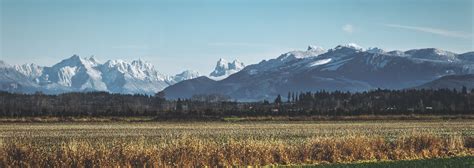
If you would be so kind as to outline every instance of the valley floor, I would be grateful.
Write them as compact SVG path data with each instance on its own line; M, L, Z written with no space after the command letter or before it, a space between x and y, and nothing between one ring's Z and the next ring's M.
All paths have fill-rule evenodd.
M169 166L179 167L200 166L259 165L309 165L343 163L393 161L456 157L474 157L474 119L450 119L448 120L382 120L358 121L251 121L229 122L86 122L23 123L15 122L0 123L0 167L29 167L68 167L97 166L104 167L127 166L135 167L152 166L158 167Z

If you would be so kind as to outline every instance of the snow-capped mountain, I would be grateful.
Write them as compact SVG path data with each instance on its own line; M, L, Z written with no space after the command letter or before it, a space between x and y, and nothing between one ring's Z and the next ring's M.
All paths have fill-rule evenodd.
M36 80L43 72L43 67L40 66L32 63L28 64L18 65L14 65L13 68L20 73L28 77L28 78Z
M53 92L76 91L107 91L107 87L102 78L102 73L98 67L100 65L93 57L89 58L82 58L74 54L73 56L60 62L56 64L51 67L44 67L43 72L38 81L40 85Z
M132 94L136 93L147 94L153 94L168 86L184 80L190 79L200 76L196 71L186 71L175 76L171 76L163 74L156 70L153 65L141 60L136 60L129 62L122 60L109 60L102 64L92 56L88 58L83 58L73 54L73 56L58 63L50 67L43 67L33 64L29 64L10 66L2 62L2 75L0 79L2 86L1 90L20 92L31 92L40 91L52 94L67 92L96 91L106 91L114 93L121 93ZM13 87L15 86L23 86L21 87Z
M307 50L301 51L292 51L282 54L278 57L275 59L268 60L264 60L259 63L257 68L251 70L250 74L256 73L259 71L265 71L275 69L275 68L296 60L302 60L304 59L318 56L327 52L326 50L321 47L317 46L311 46L311 45L307 47Z
M451 62L455 62L460 60L457 58L457 54L448 51L444 51L440 49L432 48L427 48L425 49L418 49L410 50L405 52L406 55L410 55L412 59L413 58L431 61L441 61L445 62L446 61Z
M376 54L382 54L386 53L384 50L377 47L371 47L367 49L366 52Z
M177 83L182 81L196 78L202 76L198 71L188 70L183 71L182 73L176 74L173 78L174 83Z
M27 93L32 93L37 90L39 86L35 83L31 81L28 77L23 74L19 72L12 66L0 60L0 90L12 92L17 92L19 91Z
M364 91L377 88L400 89L411 88L447 75L474 73L474 62L470 61L470 53L458 54L433 48L404 51L391 51L387 52L379 48L364 49L356 44L340 45L326 51L321 49L316 52L312 52L316 47L310 47L304 51L293 51L285 53L274 59L263 61L257 64L251 65L225 79L214 82L202 82L207 80L199 79L199 82L193 83L194 79L186 81L186 85L176 85L168 87L164 90L168 98L189 97L195 94L214 93L227 95L240 100L253 100L272 99L278 94L286 95L288 92L313 91L325 90L332 91L336 90L347 91ZM189 92L179 92L179 90L189 90ZM193 87L194 89L182 88L184 87Z
M233 62L229 62L224 59L220 58L222 59L219 59L213 72L211 72L209 76L213 79L215 80L219 80L224 79L233 74L241 70L245 67L245 64L240 61L237 59L236 58Z
M282 61L283 60L289 60L298 59L315 56L322 54L326 52L327 52L324 48L317 46L312 45L308 46L306 51L291 51L280 56L278 59Z
M164 89L168 98L186 98L196 94L207 94L214 93L226 95L239 100L253 100L272 99L278 94L286 94L290 92L313 91L325 90L330 91L338 90L345 91L364 91L377 88L400 89L415 87L448 75L457 75L474 74L474 52L459 54L434 48L416 49L405 51L386 51L377 47L365 49L355 44L340 45L328 50L315 46L309 46L306 50L298 51L291 51L280 55L274 59L264 60L256 64L246 66L241 62L237 60L230 62L220 59L217 64L215 69L208 77L202 76L196 71L187 71L174 75L168 75L158 72L153 65L141 60L136 60L129 62L122 60L110 60L102 63L93 57L83 58L75 55L50 67L44 67L33 64L17 65L12 66L0 61L0 90L31 93L38 91L52 94L66 92L97 91L106 91L116 93L130 93L153 94Z
M110 60L105 63L97 67L103 74L103 80L107 87L109 91L116 93L143 93L150 94L155 93L161 90L165 87L169 85L171 81L171 77L163 74L155 70L153 65L150 64L141 60L136 60L129 62L122 60Z

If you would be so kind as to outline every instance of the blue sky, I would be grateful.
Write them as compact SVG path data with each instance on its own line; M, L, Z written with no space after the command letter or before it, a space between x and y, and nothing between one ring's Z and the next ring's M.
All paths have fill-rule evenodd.
M102 61L110 59L121 59L130 60L139 58L151 62L159 71L170 74L177 73L185 69L197 70L205 74L210 73L219 57L229 60L237 58L247 64L257 63L262 60L276 57L280 54L290 50L305 50L307 45L318 45L326 48L332 48L339 44L356 43L363 47L379 47L387 50L435 47L461 53L474 50L474 27L473 16L474 4L472 0L316 0L173 0L166 1L125 0L1 0L0 59L10 64L35 63L42 65L51 65L74 54L86 57L92 55Z

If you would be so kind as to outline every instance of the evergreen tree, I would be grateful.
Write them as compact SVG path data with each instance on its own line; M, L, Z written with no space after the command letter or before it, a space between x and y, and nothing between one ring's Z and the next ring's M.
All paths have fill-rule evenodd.
M295 94L296 93L292 92L292 102L295 102Z
M178 112L182 112L183 110L183 102L179 97L176 103L176 111Z
M467 88L464 86L462 86L462 93L463 95L467 94Z
M290 103L291 97L291 93L289 92L288 91L287 102Z
M283 102L282 101L280 94L278 94L278 95L274 102L275 104L279 105Z

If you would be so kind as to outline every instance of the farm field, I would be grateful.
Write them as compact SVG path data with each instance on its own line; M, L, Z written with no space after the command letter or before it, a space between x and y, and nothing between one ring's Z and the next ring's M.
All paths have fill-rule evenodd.
M438 120L434 121L295 121L221 122L71 122L45 123L0 123L0 167L41 165L41 167L124 166L140 167L147 166L161 167L166 166L182 167L197 166L261 165L312 165L340 163L368 162L474 156L474 120Z
M354 168L384 168L388 167L393 168L411 168L428 167L432 168L436 167L440 167L447 168L445 167L454 168L470 168L474 167L474 156L467 156L465 157L442 158L430 159L414 160L390 161L380 162L362 163L340 164L331 164L311 166L303 166L309 168L311 167L316 168L345 168L349 167Z

